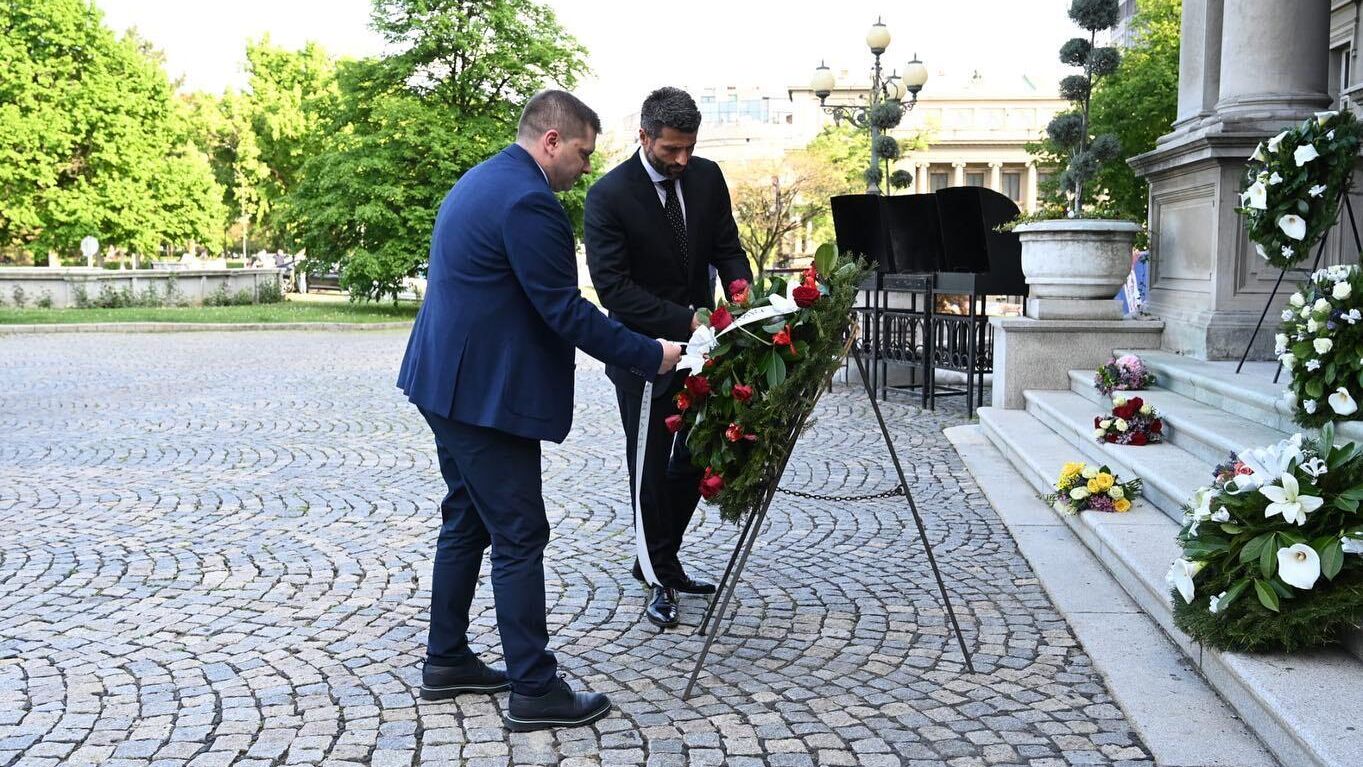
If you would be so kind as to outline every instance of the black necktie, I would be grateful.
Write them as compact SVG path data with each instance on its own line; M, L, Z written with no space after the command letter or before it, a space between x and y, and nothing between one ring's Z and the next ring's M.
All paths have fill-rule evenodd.
M689 275L689 264L688 241L685 222L679 199L676 192L676 179L665 179L661 182L665 192L665 213L671 227L674 239L681 257L685 272Z

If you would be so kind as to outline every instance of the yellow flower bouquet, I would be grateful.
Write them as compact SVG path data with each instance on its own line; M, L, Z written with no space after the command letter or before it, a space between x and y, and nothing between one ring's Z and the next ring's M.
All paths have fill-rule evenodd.
M1124 483L1106 465L1095 467L1082 462L1069 462L1064 465L1054 487L1054 492L1043 497L1046 502L1069 513L1077 513L1088 510L1093 511L1122 513L1130 510L1133 500L1140 495L1142 482L1139 478Z

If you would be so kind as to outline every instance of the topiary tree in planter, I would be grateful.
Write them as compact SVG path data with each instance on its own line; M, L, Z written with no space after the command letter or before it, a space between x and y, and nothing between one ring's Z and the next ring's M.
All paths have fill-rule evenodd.
M1073 193L1068 212L1071 219L1080 215L1085 184L1095 177L1101 164L1118 158L1123 150L1116 135L1106 134L1094 137L1089 136L1089 117L1091 97L1097 80L1115 72L1120 62L1120 54L1116 48L1097 46L1097 32L1114 28L1120 16L1118 0L1073 0L1069 12L1070 19L1089 33L1088 38L1074 37L1060 48L1061 63L1081 68L1084 73L1067 76L1060 81L1059 94L1074 105L1072 110L1057 115L1048 125L1047 132L1052 142L1067 153L1068 161L1060 179L1061 186Z

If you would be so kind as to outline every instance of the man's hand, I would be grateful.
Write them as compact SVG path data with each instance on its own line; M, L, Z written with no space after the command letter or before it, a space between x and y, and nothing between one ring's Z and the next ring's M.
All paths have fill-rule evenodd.
M697 328L701 325L701 320L699 311L695 312L691 321L690 331L694 333Z
M661 375L673 369L678 363L682 355L682 347L678 344L660 339L656 339L662 348L663 354L658 374Z

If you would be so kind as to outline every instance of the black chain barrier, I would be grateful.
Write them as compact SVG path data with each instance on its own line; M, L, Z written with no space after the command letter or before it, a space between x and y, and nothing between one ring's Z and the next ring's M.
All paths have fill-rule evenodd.
M854 502L875 500L895 497L904 495L904 485L898 485L892 489L873 494L857 495L835 495L811 493L796 490L792 490L778 487L776 492L789 495L812 500L825 501L843 501Z

